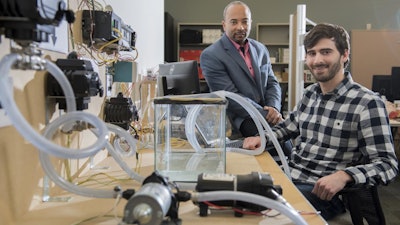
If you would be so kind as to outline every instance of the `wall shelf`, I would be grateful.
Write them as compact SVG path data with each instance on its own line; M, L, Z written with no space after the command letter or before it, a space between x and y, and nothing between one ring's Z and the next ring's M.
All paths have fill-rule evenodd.
M288 74L290 65L289 50L290 46L289 42L290 34L290 27L289 23L256 23L256 39L267 47L269 51L272 63L271 64L274 72L277 78L281 85L281 88L288 88L289 80ZM282 104L282 111L288 111L288 98L287 94L284 95L286 96ZM313 25L306 25L306 30L310 29ZM304 87L313 83L307 82Z

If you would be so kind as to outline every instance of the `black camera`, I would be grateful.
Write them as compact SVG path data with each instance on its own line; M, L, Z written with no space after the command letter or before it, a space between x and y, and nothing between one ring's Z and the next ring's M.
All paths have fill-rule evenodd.
M100 97L102 97L104 92L101 81L97 72L94 71L91 61L87 60L75 59L58 59L55 64L62 70L69 81L75 94L76 104L77 110L83 110L88 108L88 104L90 101L90 97L99 94ZM51 98L55 98L57 103L59 104L59 109L66 109L66 104L65 97L60 85L54 77L49 74L47 76L46 88L47 86L47 95Z
M8 38L18 41L23 41L48 42L49 35L55 35L55 26L58 26L61 20L65 18L70 24L75 20L73 11L64 9L66 8L65 2L59 0L0 0L0 29L0 34L4 34Z

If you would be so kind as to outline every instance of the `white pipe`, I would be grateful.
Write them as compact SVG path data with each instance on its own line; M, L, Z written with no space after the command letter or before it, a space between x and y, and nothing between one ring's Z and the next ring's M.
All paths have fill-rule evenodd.
M185 124L185 132L189 142L195 150L199 153L205 153L204 149L199 144L195 134L195 128L196 120L201 109L201 105L196 105L190 109L187 116ZM229 151L236 152L244 154L253 155L258 155L262 153L265 149L266 141L262 139L261 145L258 149L250 151L238 148L225 148ZM239 95L225 91L219 91L215 92L212 92L223 98L229 97L236 101L240 104L246 105L247 101ZM251 107L244 107L246 111L250 114L254 121L259 131L260 136L265 136L264 131L261 124L258 119L253 119L256 118L255 112L260 113L250 103Z
M229 151L236 152L251 155L258 155L262 153L265 149L266 144L265 133L265 132L261 124L265 120L258 110L250 103L245 99L241 96L232 92L224 91L215 91L217 92L213 92L219 96L226 98L227 97L235 101L241 105L249 114L253 120L256 126L260 136L265 138L261 138L261 146L258 148L254 150L247 150L239 148L228 148Z
M241 96L237 94L230 92L223 91L221 94L226 94L226 96L233 99L242 104L243 107L251 113L249 113L251 117L255 123L259 132L261 139L261 147L257 150L256 155L260 154L264 151L265 147L266 139L266 135L267 133L270 140L271 140L277 152L282 164L284 171L289 179L291 179L290 170L285 156L280 144L277 139L268 123L262 115L253 105L248 102ZM266 133L258 123L261 123L267 132ZM248 150L241 150L244 151L250 151Z
M186 136L188 139L188 141L197 153L204 153L204 151L202 147L200 145L196 137L196 131L195 133L196 127L195 127L197 116L198 118L198 113L199 113L202 107L199 105L195 105L188 110L188 111L185 124L185 132Z
M107 149L110 154L116 161L121 168L133 179L141 183L144 181L144 177L133 171L132 170L125 162L118 152L108 143L107 144ZM127 131L116 125L107 123L106 125L110 132L113 132L120 137L124 138L126 140L130 147L130 151L133 156L136 152L136 144L137 140L132 137Z
M257 127L257 129L261 138L261 147L253 151L256 151L252 155L258 155L262 153L265 149L266 137L267 133L270 140L271 140L281 161L284 170L288 178L291 179L289 165L287 162L286 157L282 149L271 128L268 123L258 110L241 96L232 92L222 91L216 91L217 94L225 95L230 98L231 98L241 104L248 111L250 115ZM251 153L253 150L245 150L239 149L242 151L235 151L238 152L243 152L243 151ZM267 132L266 132L261 128L264 127Z
M91 188L87 188L73 184L58 174L50 160L49 156L44 152L40 152L39 158L44 171L50 178L54 183L67 191L83 196L95 198L116 198L119 193L114 190L99 190ZM124 161L120 155L113 147L108 141L106 147L108 151L122 169L133 179L142 184L144 177L134 172ZM136 152L136 140L125 130L118 126L111 124L106 124L108 130L125 139L134 153ZM93 133L98 136L97 130L92 129ZM47 139L52 136L48 133Z
M103 122L96 116L83 112L79 111L75 111L64 114L57 118L46 126L43 134L44 136L37 135L37 139L38 138L46 140L49 144L43 142L39 147L40 150L52 155L62 158L73 158L71 159L85 158L94 155L103 148L107 142L108 136L108 130L104 122ZM85 148L80 149L76 149L66 148L55 144L43 138L52 139L54 134L58 131L58 128L62 125L72 121L85 121L92 125L98 129L98 138L94 144Z
M54 124L68 123L73 118L77 120L88 120L99 129L99 138L93 145L83 150L77 151L62 147L46 139L35 130L32 127L25 119L21 113L13 100L12 93L13 91L12 86L9 85L7 77L11 67L20 57L18 54L9 54L2 58L0 62L0 88L0 101L7 113L14 126L24 138L31 142L34 146L40 150L59 157L66 158L82 158L95 153L105 145L108 132L106 127L100 119L89 114L81 112L71 115L66 114L58 118L47 126L48 129L55 129ZM67 97L67 105L70 110L76 110L75 101L72 87L61 70L56 68L56 66L49 61L47 61L47 66L52 75L56 77L60 84Z
M269 138L272 142L277 152L282 164L284 171L290 180L291 178L289 166L287 162L286 157L278 141L269 125L265 119L262 115L253 105L248 102L241 96L237 94L231 92L223 91L218 91L214 93L222 96L226 96L236 101L242 105L249 113L251 117L255 123L259 132L261 139L261 147L255 150L255 153L251 154L252 150L246 150L240 149L240 151L234 151L242 153L250 152L251 155L258 155L262 153L265 149L266 137L267 132ZM263 126L266 130L266 133L262 128Z
M46 174L55 184L68 191L72 193L87 197L96 198L115 198L117 197L119 193L118 191L110 190L98 190L91 188L87 188L73 184L57 174L51 162L48 154L40 150L39 154L39 158L43 169Z
M289 205L277 200L273 200L269 198L255 194L243 192L233 191L211 191L207 192L197 192L192 195L192 201L197 202L213 201L232 200L241 201L256 204L268 208L274 209L278 211L286 216L293 221L296 225L307 225L307 223L301 215L294 209Z
M282 164L284 171L290 180L291 179L290 170L286 158L280 145L272 130L267 122L260 112L250 103L246 99L239 95L232 92L224 91L217 91L213 93L223 98L227 97L235 101L241 105L249 114L253 120L256 126L258 131L261 138L261 146L254 150L248 150L240 148L226 148L227 151L235 152L250 155L258 155L262 153L265 149L266 143L266 134L263 128L265 128L267 132L268 136L271 140L277 152ZM195 125L196 119L201 108L200 106L196 106L191 109L188 113L185 124L185 132L189 142L195 149L197 153L202 153L205 151L200 146L195 135Z

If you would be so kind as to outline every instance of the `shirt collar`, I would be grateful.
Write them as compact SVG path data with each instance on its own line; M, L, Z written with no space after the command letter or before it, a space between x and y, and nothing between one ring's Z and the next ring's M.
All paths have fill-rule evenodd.
M241 46L230 38L231 37L228 37L229 39L237 50L240 51L240 48ZM249 48L248 42L247 38L244 45L245 51L246 52L247 52Z

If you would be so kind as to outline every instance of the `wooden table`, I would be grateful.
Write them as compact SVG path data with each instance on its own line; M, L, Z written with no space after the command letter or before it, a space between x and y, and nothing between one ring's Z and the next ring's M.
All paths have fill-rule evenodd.
M283 196L296 210L314 213L314 214L303 215L303 217L309 225L320 224L328 224L321 216L315 213L316 211L313 207L297 189L284 173L282 169L278 166L269 153L266 152L256 157L234 153L227 153L227 172L233 174L247 174L252 171L268 172L272 177L275 185L280 185L283 190ZM226 211L222 212L218 211L211 211L211 215L204 217L197 216L198 208L189 202L181 205L180 216L182 218L183 224L198 225L204 224L221 225L230 224L228 225L258 224L262 225L273 224L293 224L288 218L282 215L272 218L268 218L256 216L245 215L242 217L238 218L234 216L232 211Z
M50 225L70 225L74 224L85 225L91 224L112 225L118 225L116 218L102 217L90 220L91 217L103 215L105 212L112 216L114 211L118 216L122 216L127 201L123 200L116 206L115 210L110 211L116 203L116 199L96 199L79 196L67 192L64 196L69 196L73 198L68 202L39 202L25 215L16 219L16 225L29 225L33 224ZM315 210L291 182L268 153L264 153L256 157L235 153L227 153L227 172L233 174L248 174L253 171L267 172L272 176L275 185L280 185L283 190L283 196L296 210L308 212L315 212ZM212 211L211 215L202 218L198 214L199 208L190 201L180 204L179 213L183 225L211 224L214 225L231 225L256 224L260 225L269 224L293 224L288 218L282 215L272 218L264 218L259 216L245 215L239 218L234 216L232 211ZM148 151L142 155L142 166L140 172L143 176L149 175L153 170L153 156L152 151ZM114 176L117 174L123 174L111 157L103 161L99 167L107 167L110 169L97 172L107 173ZM309 225L323 225L328 223L319 215L314 213L309 215L302 215ZM134 181L131 187L137 189L141 185ZM88 222L76 223L83 220L88 220ZM114 186L110 184L110 189Z
M399 120L391 119L390 118L389 123L392 128L395 128L400 127L400 121Z

